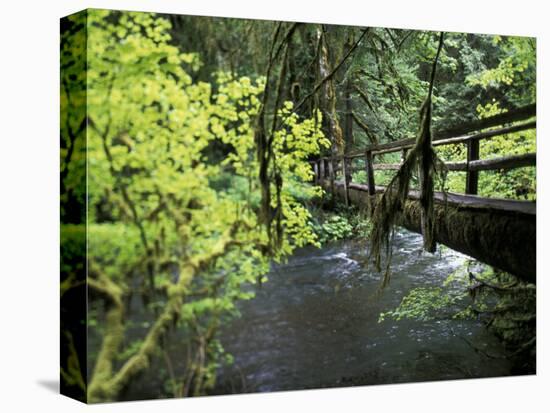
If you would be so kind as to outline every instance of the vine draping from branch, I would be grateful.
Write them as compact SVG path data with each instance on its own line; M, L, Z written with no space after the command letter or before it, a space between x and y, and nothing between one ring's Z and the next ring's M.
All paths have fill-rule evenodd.
M377 271L381 271L381 253L384 246L386 254L386 266L381 286L382 289L390 282L391 248L391 241L396 223L405 205L414 171L418 170L420 186L420 194L421 228L424 249L429 252L435 252L436 244L434 236L434 177L438 175L443 183L445 179L446 171L444 163L439 159L432 146L431 120L432 116L432 98L437 65L445 37L441 31L437 52L433 61L428 91L427 95L420 109L420 123L417 138L414 146L408 153L403 163L386 188L376 205L372 215L373 226L369 236L370 244L369 258L373 261Z

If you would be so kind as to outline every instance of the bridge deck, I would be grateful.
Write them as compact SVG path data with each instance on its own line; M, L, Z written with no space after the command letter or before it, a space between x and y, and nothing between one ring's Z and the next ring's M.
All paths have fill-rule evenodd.
M444 203L444 195L438 191L435 195L436 200L435 217L435 237L438 242L490 265L513 274L532 283L536 283L536 202L488 198L478 196L452 193L447 193L447 204ZM420 233L420 211L418 207L419 192L412 190L399 221L400 225L412 231ZM385 187L376 187L375 195L370 196L367 185L350 182L348 186L349 202L364 208L384 191ZM344 182L334 181L335 194L342 199L347 198ZM330 193L331 185L327 179L319 183Z
M449 192L446 195L446 202L450 205L460 207L464 207L484 209L492 209L505 212L515 212L530 215L536 215L536 202L532 201L527 201L492 198L487 198L475 195L461 194ZM361 191L368 192L368 186L364 184L360 184L351 182L348 187ZM445 202L445 195L441 192L434 192L435 201ZM412 199L419 199L421 193L416 190L411 190L408 195ZM376 186L376 193L383 193L386 188L382 186ZM344 186L344 181L335 181L335 185Z
M478 196L479 171L497 171L536 166L536 152L519 155L505 154L497 158L480 159L480 141L536 128L536 105L532 104L490 117L458 125L446 130L435 130L431 145L466 145L466 159L461 162L445 162L448 170L465 171L465 194L435 192L434 220L436 241L488 264L532 282L536 282L536 202L489 198ZM342 154L332 154L313 161L314 183L322 185L327 191L334 190L336 196L343 198L346 204L353 203L363 207L374 205L385 188L375 184L374 170L399 170L408 152L416 143L416 136L392 142L377 143ZM419 207L420 191L411 190L400 214L398 224L416 232L421 232L421 211ZM392 152L401 152L401 163L375 163L375 156ZM367 185L352 182L352 172L359 170L352 163L357 159L363 160L360 170L365 171ZM336 181L339 171L344 181Z

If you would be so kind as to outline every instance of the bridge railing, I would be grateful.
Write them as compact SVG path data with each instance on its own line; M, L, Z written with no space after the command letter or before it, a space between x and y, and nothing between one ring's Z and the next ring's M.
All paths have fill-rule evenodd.
M532 104L484 119L471 122L443 130L435 130L433 133L432 146L453 145L466 145L466 160L461 162L445 162L449 171L466 171L465 194L477 195L478 187L479 171L496 170L508 170L523 167L536 165L536 153L530 153L519 155L512 155L489 159L479 159L479 151L480 141L507 134L536 128L536 120L529 120L536 116L536 105ZM323 157L311 162L315 175L314 179L317 184L329 178L332 187L337 174L340 170L344 181L346 196L346 203L349 203L349 186L352 181L352 172L359 170L353 167L352 162L356 159L364 159L364 167L366 174L368 191L370 195L374 195L376 191L375 177L374 170L398 170L402 163L374 163L374 157L390 153L401 152L401 161L405 158L407 151L414 146L416 138L409 138L387 143L369 145L361 150L356 150L345 154Z

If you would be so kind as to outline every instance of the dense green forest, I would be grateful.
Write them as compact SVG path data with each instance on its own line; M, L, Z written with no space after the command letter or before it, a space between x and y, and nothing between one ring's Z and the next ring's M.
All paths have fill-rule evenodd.
M206 395L216 387L219 368L234 361L218 335L221 328L239 315L238 302L255 298L253 285L267 284L271 265L285 262L296 251L308 245L318 247L342 239L361 239L367 245L384 221L336 203L314 180L313 159L361 151L366 145L416 137L424 122L436 131L499 114L536 102L536 46L533 38L375 28L93 10L62 20L61 71L61 234L62 250L61 299L72 305L88 283L87 319L68 321L62 332L62 385L91 402L116 401L154 362L163 364L163 383L158 396L177 397ZM477 276L467 269L458 271L440 289L413 289L399 307L380 314L380 320L421 317L451 308L470 294L477 295L477 302L454 310L452 316L475 317L498 308L514 308L514 320L491 318L491 323L515 346L513 352L534 351L533 314L534 286L486 267ZM479 196L536 201L536 167L479 172ZM497 136L480 142L480 160L536 152L535 129ZM447 191L465 193L465 172L449 171L431 184ZM466 146L438 146L434 153L446 163L466 160ZM376 185L389 184L396 171L375 170ZM182 371L175 372L168 348L180 347ZM82 355L78 334L87 331L90 352ZM364 166L353 171L353 182L367 182ZM400 153L379 156L379 163L400 162ZM420 177L412 170L411 186L418 187ZM422 112L432 87L428 112Z

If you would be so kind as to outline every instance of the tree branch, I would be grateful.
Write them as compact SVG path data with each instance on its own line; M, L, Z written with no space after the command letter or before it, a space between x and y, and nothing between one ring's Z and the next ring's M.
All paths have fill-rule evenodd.
M364 130L364 131L367 135L371 143L376 145L378 142L376 136L372 134L369 127L357 116L355 112L352 112L352 117L353 119L360 128Z
M340 61L327 76L324 77L320 82L315 85L314 89L299 102L294 109L294 113L309 99L316 94L321 87L335 75L340 68L355 50L364 37L369 32L370 28L366 28L360 37L348 51Z

